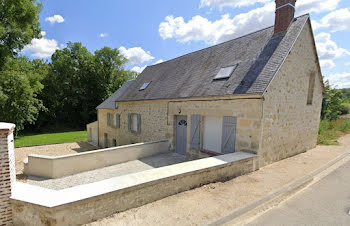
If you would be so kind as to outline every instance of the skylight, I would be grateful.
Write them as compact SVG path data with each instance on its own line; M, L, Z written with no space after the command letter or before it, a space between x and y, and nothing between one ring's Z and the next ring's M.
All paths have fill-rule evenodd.
M236 69L237 65L237 64L232 66L221 68L217 75L214 78L214 80L229 78L234 70Z
M151 82L150 80L150 82L146 82L141 86L140 91L143 90L145 90Z

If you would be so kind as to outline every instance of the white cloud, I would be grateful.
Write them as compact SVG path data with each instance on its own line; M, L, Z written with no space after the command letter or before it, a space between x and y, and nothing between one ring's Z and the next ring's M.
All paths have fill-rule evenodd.
M161 59L157 61L154 63L154 65L157 64L164 62L165 61Z
M54 25L52 24L58 23L62 23L64 22L64 18L60 15L56 15L49 17L45 18L45 21L47 21L51 24Z
M136 66L132 68L131 71L138 72L136 73L140 73L147 67L145 66L142 67Z
M333 60L327 59L329 60L320 60L320 64L322 68L334 68L336 66Z
M315 36L316 44L317 48L321 66L325 67L326 68L331 68L335 66L334 59L335 59L348 55L350 55L350 52L345 49L338 47L338 45L332 40L331 39L331 34L323 32Z
M345 65L346 66L350 66L350 62L346 62Z
M333 32L345 30L350 30L350 8L344 8L332 12L323 17L320 21L321 22L314 22L314 28L317 29L322 27L327 28L328 28Z
M333 74L329 76L326 77L327 81L328 79L330 83L333 87L342 88L350 88L350 73L344 72L346 73Z
M127 49L123 46L119 48L119 51L128 59L128 63L131 65L136 64L141 64L148 61L153 60L154 58L148 50L147 52L140 47L135 47Z
M226 7L239 7L253 5L257 3L266 3L270 1L271 0L201 0L200 7L217 7L221 8Z
M304 0L300 1L300 0L296 2L297 10L300 14L298 15L310 12L316 12L330 11L335 9L340 1L341 0ZM276 2L273 0L201 0L200 7L218 7L216 8L231 7L236 8L238 7L254 5L254 4L259 3L270 4Z
M210 44L214 44L226 41L274 24L275 10L275 5L274 1L269 1L268 3L261 7L252 10L246 13L239 14L233 17L228 14L223 15L219 20L211 21L199 15L193 17L188 21L186 22L183 17L175 17L171 15L166 17L164 22L159 25L159 34L164 39L174 38L179 42L203 41ZM318 13L328 11L335 9L339 2L339 0L304 0L297 3L297 16L309 12L313 12Z
M100 36L98 37L104 38L108 36L108 34L106 33L102 33L98 35Z
M27 52L31 52L31 54L29 54L33 57L40 58L46 58L51 57L54 52L58 49L59 49L58 44L58 42L54 39L47 39L45 38L46 34L45 30L41 32L42 37L40 39L36 39L36 38L31 41L31 44L25 46L22 51L23 53Z

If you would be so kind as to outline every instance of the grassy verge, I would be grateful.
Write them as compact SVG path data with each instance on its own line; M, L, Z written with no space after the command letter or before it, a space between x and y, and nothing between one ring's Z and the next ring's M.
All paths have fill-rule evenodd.
M318 142L319 144L328 145L333 145L338 144L337 139L341 136L350 133L350 119L339 119L335 121L332 121L322 120L320 124L319 134L318 138Z
M37 135L22 135L18 136L15 140L15 147L33 146L40 145L55 144L62 143L66 143L82 141L87 141L87 132L85 131L74 131L74 132L52 133L43 134Z

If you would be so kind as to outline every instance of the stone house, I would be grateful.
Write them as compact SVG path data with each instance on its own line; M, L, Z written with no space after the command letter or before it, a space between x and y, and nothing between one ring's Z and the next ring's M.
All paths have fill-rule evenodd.
M275 25L235 39L158 64L148 67L134 80L128 81L115 93L98 107L98 121L88 125L89 139L102 147L106 147L166 139L170 139L173 151L194 158L198 158L240 151L244 151L258 154L260 167L305 151L316 146L324 88L309 14L294 18L296 0L277 0Z

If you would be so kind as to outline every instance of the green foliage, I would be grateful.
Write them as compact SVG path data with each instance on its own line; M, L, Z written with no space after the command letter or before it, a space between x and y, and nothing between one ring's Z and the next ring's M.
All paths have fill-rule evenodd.
M39 13L42 6L35 0L1 0L0 3L0 69L5 63L5 59L15 56L18 51L22 49L25 45L30 43L33 38L40 38L40 32Z
M22 57L8 60L4 66L2 71L0 71L0 117L1 121L14 122L16 126L17 131L22 130L26 124L34 124L40 111L45 109L42 102L38 97L38 95L41 91L43 87L41 81L46 70L46 66L40 61L30 61L26 58Z
M339 90L343 93L342 94L344 102L349 103L350 103L350 88L346 88Z
M340 114L343 115L349 114L349 110L350 104L348 103L342 103L340 107Z
M322 110L321 115L322 119L330 120L330 121L338 119L338 118L341 113L343 99L342 98L342 94L340 90L331 88L331 87L328 81L326 81L325 84L326 97L324 99L322 105Z
M16 140L15 141L15 147L32 146L41 145L54 144L63 143L67 143L83 141L87 141L87 132L85 131L73 131L75 132L54 133L49 134L31 135L24 135L18 136Z
M96 120L96 107L114 92L127 80L133 78L133 73L122 69L126 60L117 49L113 49L106 47L96 51L95 54L90 53L81 43L68 43L67 48L61 50L57 50L53 55L48 76L43 81L44 89L40 97L48 110L41 115L36 127L49 126L53 124L65 124L71 126L78 126L82 127L89 122Z
M344 133L349 133L350 131L350 120L348 119L341 119L340 121L339 119L335 126L335 130L338 131L340 131Z
M339 120L332 121L326 120L322 120L320 123L318 141L319 144L329 145L333 145L338 144L337 139L343 134L350 133L350 119L337 119Z
M339 137L335 132L332 124L327 120L322 120L320 123L319 133L318 138L318 142L319 144L328 145L333 145L337 144L337 143L336 139Z

